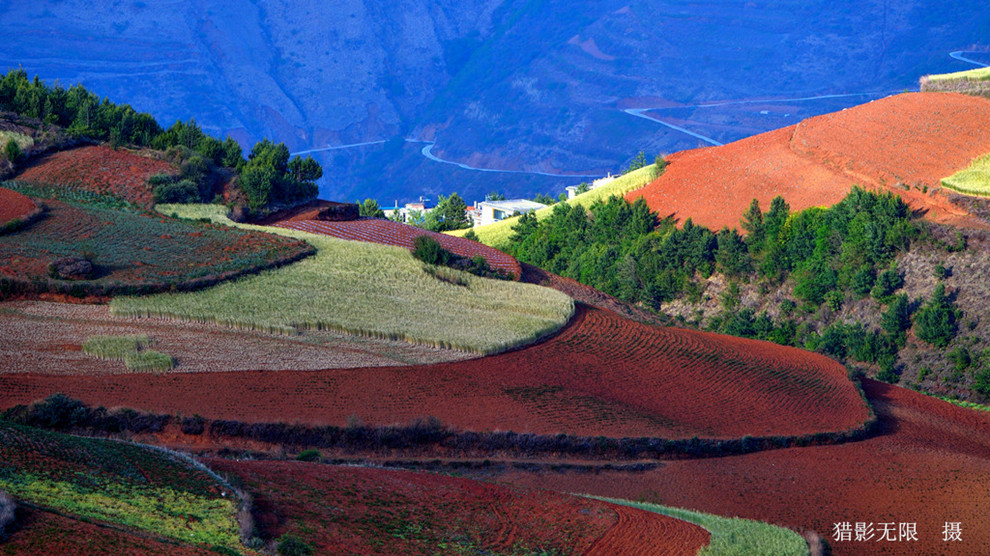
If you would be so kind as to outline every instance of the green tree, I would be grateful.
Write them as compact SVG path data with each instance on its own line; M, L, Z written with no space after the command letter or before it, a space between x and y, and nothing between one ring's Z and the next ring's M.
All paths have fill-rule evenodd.
M385 214L383 210L381 210L376 200L367 197L359 206L359 212L361 217L380 218L384 218Z
M502 201L506 200L505 195L500 192L494 191L485 196L485 201Z
M741 226L748 234L746 240L750 253L757 253L763 250L765 237L765 226L762 212L758 200L754 198L741 220Z
M903 346L906 339L906 332L911 326L911 314L909 301L907 294L901 294L896 296L882 316L881 321L881 327L899 346Z
M631 172L647 166L647 162L645 153L641 150L630 162L628 167L625 173Z
M440 232L444 231L462 229L471 227L471 221L466 212L467 206L461 197L455 192L448 197L440 196L436 207L426 215L425 222L423 227L432 231L436 231Z
M919 338L939 348L944 348L952 341L957 331L958 310L955 305L946 295L944 283L939 283L934 290L931 298L918 312L915 319L916 333Z

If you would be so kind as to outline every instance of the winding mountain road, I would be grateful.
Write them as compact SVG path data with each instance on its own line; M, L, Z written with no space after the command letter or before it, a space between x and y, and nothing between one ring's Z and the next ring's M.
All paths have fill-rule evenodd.
M654 108L650 107L624 109L623 112L631 116L645 119L715 146L723 146L722 142L710 137L695 132L646 113L650 111L691 108L709 108L735 105L776 103L783 102L804 102L829 99L872 96L879 97L895 94L902 91L891 91L889 92L875 92L832 94L780 99L756 99L690 104L673 107ZM472 171L496 173L535 175L553 177L584 178L594 178L601 177L602 173L554 173L526 170L511 170L491 168L482 168L438 157L431 152L436 142L405 137L405 142L425 144L421 151L422 156L434 162L456 166L463 169ZM291 153L294 156L374 145L385 144L386 140L379 140L305 150ZM964 56L970 51L953 51L948 54L954 59L982 67L990 67L990 65Z

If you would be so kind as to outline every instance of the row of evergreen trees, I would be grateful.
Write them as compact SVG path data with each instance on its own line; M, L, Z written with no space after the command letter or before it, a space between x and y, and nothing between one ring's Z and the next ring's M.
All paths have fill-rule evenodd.
M222 141L203 132L194 120L179 121L164 130L151 115L138 112L126 104L119 105L97 96L78 84L66 89L57 84L49 86L36 77L31 81L23 69L9 71L0 80L0 108L64 128L70 135L108 142L113 148L128 145L166 151L183 172L177 179L158 177L155 183L156 197L164 201L210 201L217 176L215 169L228 168L240 174L240 187L246 196L249 209L260 211L268 207L305 201L315 198L318 192L315 181L322 176L322 169L312 157L291 159L286 145L265 140L254 145L246 160L238 142L229 137Z

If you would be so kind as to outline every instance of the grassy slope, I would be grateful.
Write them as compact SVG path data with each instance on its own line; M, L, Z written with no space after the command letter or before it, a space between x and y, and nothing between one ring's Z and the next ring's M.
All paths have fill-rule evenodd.
M567 201L568 204L589 207L596 201L605 200L614 195L621 195L642 187L657 178L656 168L653 164L623 175L607 185L587 192ZM482 243L501 249L507 245L512 234L512 228L519 218L513 217L489 225L472 228ZM536 218L540 219L547 218L552 212L553 206L535 211ZM449 234L463 237L467 229L448 232Z
M757 554L768 556L806 556L809 552L805 539L793 531L761 522L738 518L727 518L683 509L666 507L661 505L600 497L590 496L592 498L641 509L680 519L700 526L708 530L711 535L710 544L699 552L699 556L746 556Z
M318 255L292 265L197 292L114 299L111 308L115 315L158 315L287 333L299 328L326 329L491 354L535 339L562 327L574 312L573 301L565 295L549 289L526 284L485 279L454 271L464 286L435 279L406 249L361 242L348 241L291 230L236 224L227 219L223 206L161 205L159 211L191 218L208 218L221 223L304 239L316 247Z
M985 81L990 80L990 68L985 67L976 69L944 74L930 75L925 78L930 81L948 81L957 80L980 81Z
M985 196L990 196L990 153L974 160L972 164L967 168L956 173L942 180L942 185L950 189L966 194Z
M232 489L219 483L211 473L182 457L154 448L107 440L76 437L13 424L0 420L0 489L23 501L86 519L93 519L142 530L179 541L241 550L237 518L236 497Z

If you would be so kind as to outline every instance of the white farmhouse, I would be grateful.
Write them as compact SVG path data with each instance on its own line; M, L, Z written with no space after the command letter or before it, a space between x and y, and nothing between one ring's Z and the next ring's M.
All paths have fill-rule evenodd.
M487 201L476 203L476 210L480 215L480 220L477 225L485 225L502 220L509 217L533 211L547 206L547 205L524 199L515 199L511 200Z

